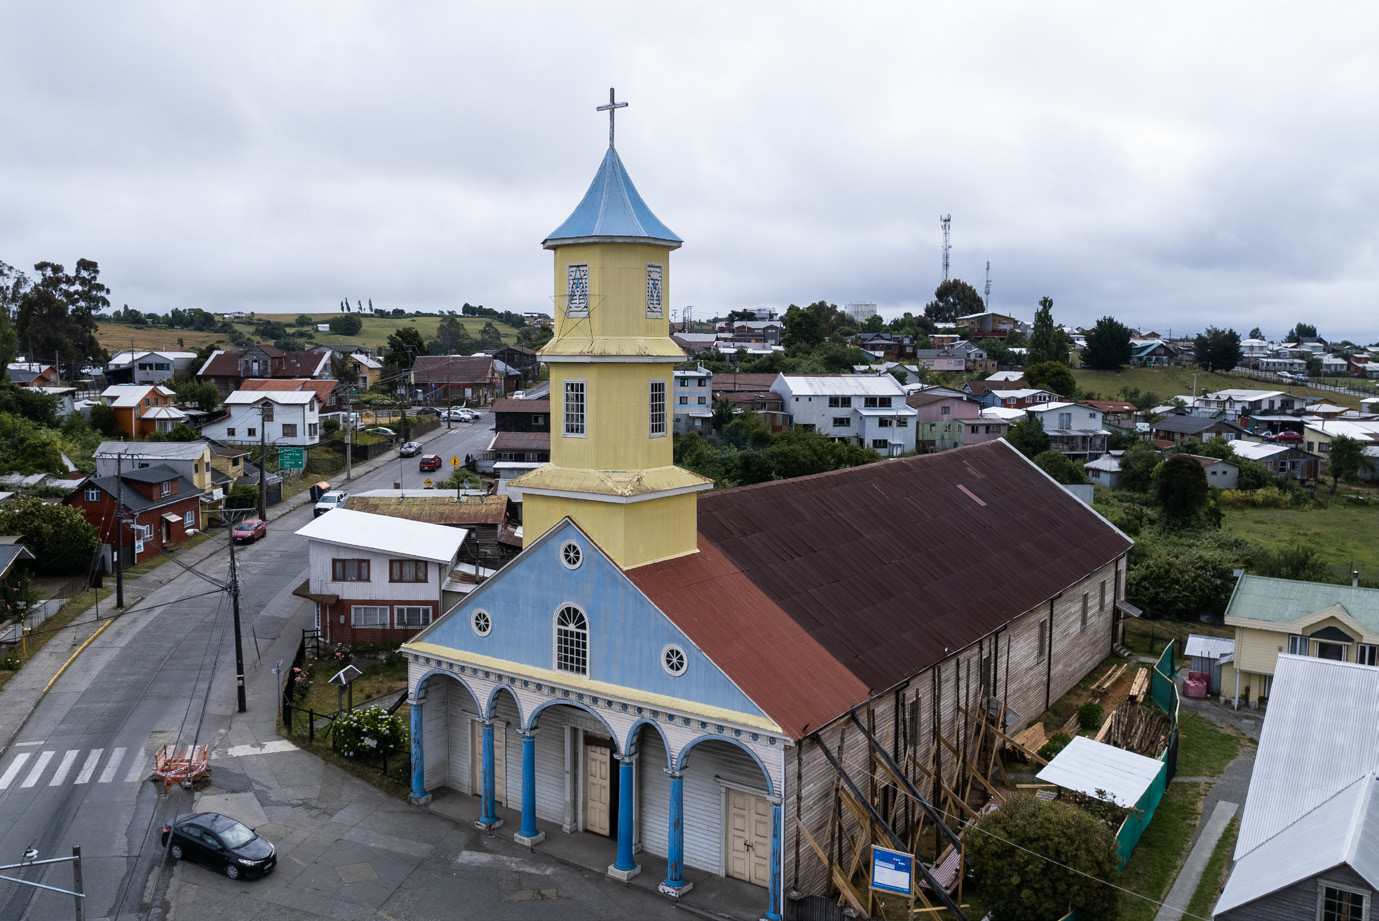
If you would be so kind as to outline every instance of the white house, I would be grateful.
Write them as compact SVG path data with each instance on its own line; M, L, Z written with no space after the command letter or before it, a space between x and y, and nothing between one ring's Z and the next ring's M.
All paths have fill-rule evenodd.
M203 436L233 444L257 444L262 440L274 445L307 446L319 443L320 430L319 403L314 391L235 391L223 401L230 415L205 426L202 431ZM259 432L262 425L267 432Z
M1091 483L1113 489L1118 488L1120 472L1120 456L1123 452L1116 451L1085 463L1084 470Z
M915 451L917 410L907 405L905 390L892 375L854 375L816 376L779 374L771 388L782 397L782 409L795 425L817 431L833 440L846 440L872 448L889 457Z
M712 417L712 372L700 366L692 370L677 370L673 372L673 431L677 433L689 431L703 431L707 429Z
M125 349L112 356L105 369L106 377L113 381L137 384L155 384L170 380L180 371L190 371L198 353L183 351L161 351Z
M397 643L406 640L463 597L463 591L446 589L461 566L459 556L469 530L338 508L314 519L296 533L308 539L309 579L293 592L316 603L316 625L326 643Z
M1104 413L1092 406L1084 403L1048 402L1026 406L1025 410L1039 418L1049 439L1050 448L1071 457L1089 460L1099 457L1106 452L1106 444L1110 433L1103 425Z
M1196 404L1193 408L1194 414L1210 416L1223 412L1227 419L1232 421L1241 416L1251 416L1262 412L1291 411L1302 406L1303 399L1282 391L1245 389L1225 389L1210 393L1205 393L1196 398Z

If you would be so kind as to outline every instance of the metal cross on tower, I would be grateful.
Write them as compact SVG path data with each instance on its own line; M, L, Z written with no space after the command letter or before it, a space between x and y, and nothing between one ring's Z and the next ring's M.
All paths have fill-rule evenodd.
M610 148L614 148L614 120L616 108L617 109L629 106L627 102L616 102L614 89L610 88L609 104L596 107L596 111L608 111L610 121L609 132L609 144Z

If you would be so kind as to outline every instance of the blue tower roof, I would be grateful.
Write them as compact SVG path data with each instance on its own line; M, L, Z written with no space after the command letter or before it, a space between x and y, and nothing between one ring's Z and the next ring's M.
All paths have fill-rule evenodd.
M549 249L559 245L580 242L637 242L677 248L684 242L655 216L640 196L614 148L610 147L584 197L569 217L543 241L543 246Z

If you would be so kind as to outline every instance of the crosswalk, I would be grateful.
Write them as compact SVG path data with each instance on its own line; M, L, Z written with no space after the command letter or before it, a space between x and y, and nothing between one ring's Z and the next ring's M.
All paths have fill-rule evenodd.
M17 753L0 774L0 790L34 788L42 784L52 788L67 785L85 785L90 783L107 784L120 780L125 783L138 782L148 777L152 766L150 758L141 748L113 747L108 751L104 748L55 750Z

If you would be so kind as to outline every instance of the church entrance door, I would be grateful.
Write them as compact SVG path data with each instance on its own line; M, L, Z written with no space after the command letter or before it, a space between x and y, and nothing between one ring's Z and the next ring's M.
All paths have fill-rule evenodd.
M728 864L726 875L765 887L769 885L769 869L772 809L768 799L728 787L727 793Z
M506 768L504 738L506 734L506 725L501 722L496 722L494 728L494 741L495 803L506 803L505 782ZM470 751L471 755L471 794L478 796L483 795L482 774L483 725L481 721L474 719L471 723Z
M586 831L606 836L612 835L614 807L613 756L611 742L585 735L584 777L585 781L585 815L584 826Z

